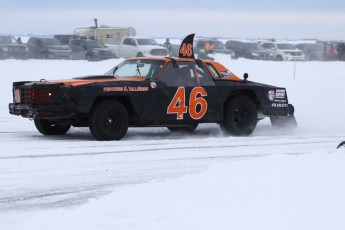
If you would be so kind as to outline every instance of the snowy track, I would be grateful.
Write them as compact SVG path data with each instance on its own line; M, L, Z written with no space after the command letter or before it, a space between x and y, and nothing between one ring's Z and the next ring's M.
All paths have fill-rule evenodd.
M127 137L121 141L107 142L94 141L87 129L75 129L70 134L59 137L42 137L32 126L32 131L0 132L0 139L13 146L4 145L0 147L2 153L0 157L1 166L0 171L0 178L6 189L0 189L0 211L50 208L57 207L66 207L85 203L88 199L109 193L117 186L142 183L154 180L164 180L198 172L206 168L212 163L266 156L276 154L288 154L293 155L306 154L318 151L328 151L333 148L342 140L342 136L336 135L325 137L310 137L293 135L294 131L288 135L284 135L282 131L276 131L274 136L261 136L273 131L271 127L259 125L257 130L252 137L224 137L220 131L217 125L204 125L199 127L194 135L188 137L170 133L167 129L161 128L130 129ZM147 140L138 140L143 138Z
M345 200L342 195L345 191L343 155L334 154L336 146L345 139L345 124L343 63L331 62L306 62L297 64L296 79L291 78L293 63L285 62L266 62L243 60L222 60L219 56L220 61L237 73L249 72L251 80L286 87L290 101L295 107L299 127L294 130L273 130L268 119L260 122L252 135L248 137L225 137L216 124L201 124L193 135L188 136L172 133L165 128L130 128L122 141L96 142L87 128L73 128L64 136L47 137L39 134L32 121L8 114L8 103L12 100L11 81L68 78L74 76L103 73L115 64L113 60L93 63L81 61L46 61L32 60L24 61L6 60L0 62L0 76L4 81L0 88L0 229L40 229L42 222L45 229L72 229L64 223L74 222L75 229L151 229L157 223L157 229L176 229L177 223L185 223L185 215L191 215L189 224L183 224L180 229L215 229L213 224L218 223L226 229L268 229L344 229ZM332 69L332 81L323 80ZM256 222L246 225L248 218L257 217ZM279 224L284 222L289 223L284 228ZM190 210L187 214L180 210ZM329 217L324 218L326 210ZM23 77L23 69L27 70ZM299 218L307 214L305 219ZM165 224L171 228L164 228Z

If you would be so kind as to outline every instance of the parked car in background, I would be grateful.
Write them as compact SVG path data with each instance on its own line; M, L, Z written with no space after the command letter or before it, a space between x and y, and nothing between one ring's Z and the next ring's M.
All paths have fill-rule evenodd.
M313 61L317 60L318 61L322 61L325 59L324 54L324 48L322 44L316 43L299 43L295 45L295 46L304 53L305 57L305 60L309 61Z
M30 58L51 59L70 59L71 55L71 49L66 45L62 45L60 41L55 38L49 38L33 37L29 38L29 39L27 44L29 48L29 56Z
M6 59L10 58L21 59L26 59L28 54L28 49L27 45L23 44L22 45L19 38L18 41L15 37L8 35L2 35L4 36L0 36L0 59Z
M322 45L323 46L324 54L324 60L327 61L333 61L337 60L337 48L338 42L336 41L317 41L317 43Z
M233 58L236 59L241 57L243 58L261 60L268 60L272 59L272 55L271 52L262 47L259 43L255 42L247 41L229 40L225 43L225 47L228 49L233 50L235 54Z
M293 45L289 43L285 42L262 42L261 45L272 52L273 60L282 61L304 61L305 59L303 52L298 49Z
M194 53L197 54L198 54L200 50L205 48L205 45L206 43L211 41L212 42L214 47L213 50L214 53L226 54L232 56L229 58L232 58L235 54L233 51L226 48L223 42L217 39L211 38L213 39L207 38L201 38L197 40L196 40L194 44Z
M69 41L73 39L77 39L78 37L75 35L54 35L54 38L58 39L61 43L61 44L66 45L68 45Z
M175 44L171 44L170 58L171 57L178 57L179 55L179 51L180 45Z
M345 42L339 42L337 46L337 59L341 61L345 61Z
M68 45L71 49L72 50L72 54L71 55L72 59L85 59L91 61L97 61L102 60L111 59L116 57L113 51L109 48L98 41L89 39L73 39L69 41Z
M136 37L130 36L128 37L124 37L120 45L116 45L110 44L107 45L115 51L116 58L117 57L129 58L138 57L150 57L161 56L165 57L169 55L169 53L168 49L158 44L154 39L145 37Z

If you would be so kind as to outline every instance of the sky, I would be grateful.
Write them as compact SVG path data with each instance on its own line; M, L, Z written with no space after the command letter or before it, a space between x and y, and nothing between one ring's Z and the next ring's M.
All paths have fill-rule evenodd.
M264 38L295 39L308 38L345 40L345 0L307 0L303 1L299 0L280 1L274 0L263 0L259 1L239 0L187 1L182 0L166 1L144 1L140 0L122 1L103 0L95 1L65 0L53 1L33 0L29 1L19 0L0 0L0 19L2 23L0 30L0 34L26 35L30 34L39 35L62 34L71 34L77 28L94 26L94 18L98 18L98 24L117 27L134 27L140 36L163 37L180 37L192 33L201 36L215 36L233 38Z

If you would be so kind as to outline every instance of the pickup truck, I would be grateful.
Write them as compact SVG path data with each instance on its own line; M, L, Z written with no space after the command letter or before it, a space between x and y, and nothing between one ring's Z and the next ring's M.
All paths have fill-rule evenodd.
M120 45L111 44L107 44L107 46L115 51L116 57L130 58L137 57L145 57L168 56L169 54L168 50L164 47L159 45L158 44L154 39L150 38L140 37L135 37L132 36L128 37L124 37L121 42Z

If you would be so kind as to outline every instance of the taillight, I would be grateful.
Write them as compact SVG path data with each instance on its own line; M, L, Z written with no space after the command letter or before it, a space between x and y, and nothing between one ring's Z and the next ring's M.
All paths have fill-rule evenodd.
M14 92L14 103L20 103L21 101L21 94L20 89L15 89Z

